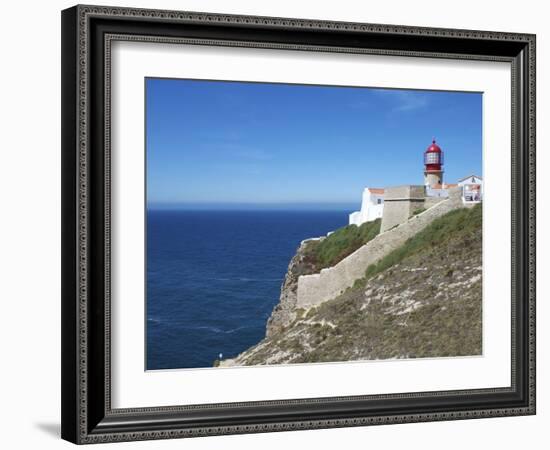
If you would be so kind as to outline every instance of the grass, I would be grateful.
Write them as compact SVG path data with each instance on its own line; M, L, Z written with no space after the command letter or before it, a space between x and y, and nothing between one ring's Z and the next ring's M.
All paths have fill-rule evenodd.
M452 236L454 238L476 232L477 233L481 231L482 211L482 207L480 203L470 209L464 208L454 210L435 220L423 230L405 242L405 244L387 255L376 263L371 265L367 268L365 276L369 278L398 263L408 256L416 253L428 250L443 243Z
M317 272L324 268L333 266L355 251L378 235L380 231L381 219L376 219L375 221L367 222L359 226L355 225L349 225L336 230L324 239L320 241L311 241L305 251L308 262L314 266Z

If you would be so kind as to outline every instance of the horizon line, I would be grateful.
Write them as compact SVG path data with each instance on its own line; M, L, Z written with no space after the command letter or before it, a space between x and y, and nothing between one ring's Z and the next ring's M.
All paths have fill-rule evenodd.
M146 204L146 210L243 210L318 210L353 211L360 207L360 202L152 202Z

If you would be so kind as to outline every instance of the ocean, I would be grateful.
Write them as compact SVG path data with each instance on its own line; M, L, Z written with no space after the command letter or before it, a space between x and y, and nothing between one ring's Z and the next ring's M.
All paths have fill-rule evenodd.
M147 214L147 285L146 366L148 370L211 367L220 354L225 358L233 357L259 342L265 335L266 322L279 299L280 289L290 260L303 239L320 236L347 224L348 211L226 211L149 210Z

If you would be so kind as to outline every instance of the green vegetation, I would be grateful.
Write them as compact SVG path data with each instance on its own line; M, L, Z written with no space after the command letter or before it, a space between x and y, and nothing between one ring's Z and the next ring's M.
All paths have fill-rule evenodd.
M324 239L320 241L313 241L309 242L305 250L305 260L313 267L311 273L317 272L324 268L333 266L355 251L378 235L380 231L381 219L376 219L375 221L367 222L359 226L353 225L349 225L336 230Z
M378 263L368 266L366 273L366 278L369 278L379 273L400 262L406 257L419 252L428 252L436 246L444 244L451 238L455 239L475 233L480 233L482 217L482 209L481 204L477 204L473 208L469 209L463 208L454 210L435 220L423 230L411 238L406 241L404 245L395 250L383 258Z
M422 212L426 211L426 208L422 207L423 208L419 208L413 211L412 216L415 216L422 213Z

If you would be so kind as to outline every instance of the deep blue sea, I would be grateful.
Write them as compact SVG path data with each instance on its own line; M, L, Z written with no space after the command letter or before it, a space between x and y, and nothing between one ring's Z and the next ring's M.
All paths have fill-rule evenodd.
M226 358L233 357L264 338L267 319L279 299L280 289L290 260L303 239L320 236L347 224L347 211L186 211L148 210L147 218L147 370L158 369L212 367L213 361L221 354Z

